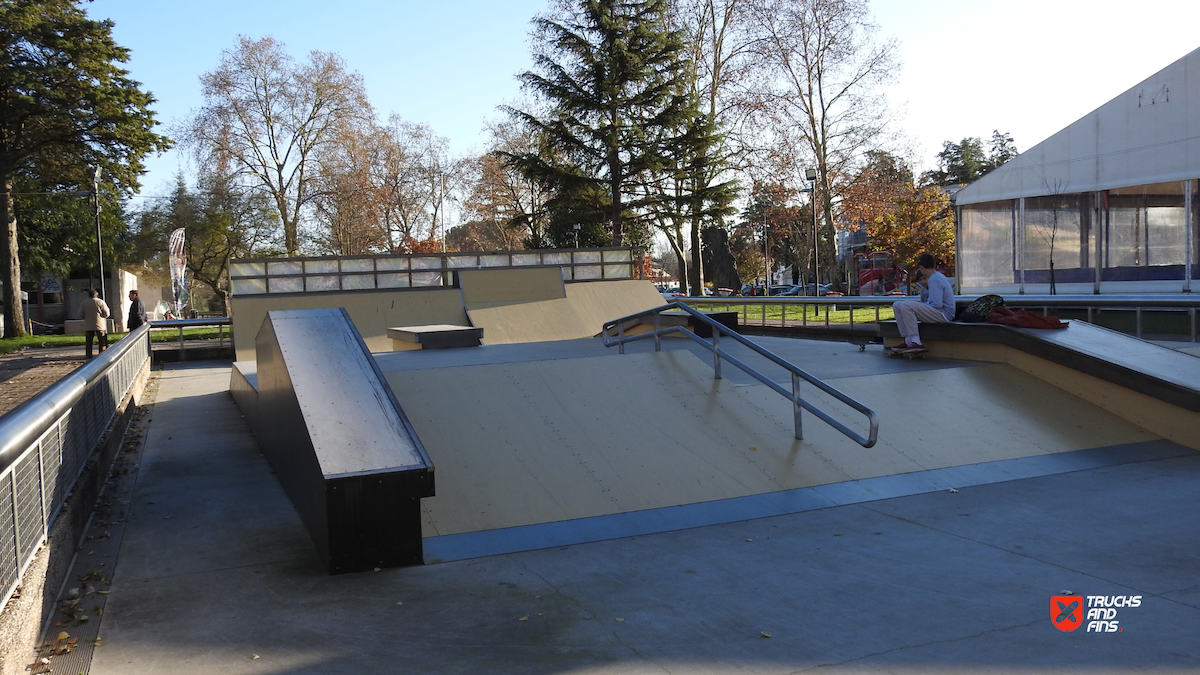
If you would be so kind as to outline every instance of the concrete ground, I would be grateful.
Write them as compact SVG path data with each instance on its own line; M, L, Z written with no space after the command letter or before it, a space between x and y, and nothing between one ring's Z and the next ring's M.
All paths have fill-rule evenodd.
M1200 549L1200 455L1173 452L1086 469L659 534L370 573L327 576L305 531L228 395L229 364L206 362L162 369L139 464L118 480L113 506L79 555L82 592L95 609L88 623L65 622L63 631L99 630L99 647L77 650L92 662L53 671L102 675L368 673L735 673L972 671L977 672L1194 672L1200 668ZM1060 632L1049 620L1050 597L1059 594L1142 596L1140 607L1117 609L1120 633Z

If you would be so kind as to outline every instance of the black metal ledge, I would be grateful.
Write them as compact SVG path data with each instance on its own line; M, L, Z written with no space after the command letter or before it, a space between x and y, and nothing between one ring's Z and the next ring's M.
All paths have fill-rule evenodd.
M302 519L331 574L423 563L420 498L434 496L433 464L344 308L270 311L256 339L259 422L253 425L261 448Z

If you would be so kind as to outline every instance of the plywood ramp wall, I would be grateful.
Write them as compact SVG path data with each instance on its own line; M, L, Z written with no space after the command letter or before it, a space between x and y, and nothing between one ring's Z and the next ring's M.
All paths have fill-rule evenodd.
M486 301L474 300L466 290L467 278L464 273L464 296L467 312L473 325L484 328L483 344L503 344L575 339L597 335L606 321L629 315L664 304L662 297L648 280L597 281L565 284L564 296L520 301L491 299ZM492 277L497 286L504 286L503 276ZM501 292L493 292L489 298L503 297Z
M303 294L277 294L230 298L233 321L232 333L238 361L255 360L255 338L269 310L332 308L345 307L370 351L391 351L391 342L386 333L388 327L437 324L469 326L469 321L463 308L461 292L455 288L434 288L379 291L334 292Z

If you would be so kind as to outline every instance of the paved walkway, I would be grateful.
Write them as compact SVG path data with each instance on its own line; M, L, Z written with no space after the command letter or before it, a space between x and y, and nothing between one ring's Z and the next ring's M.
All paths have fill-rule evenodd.
M126 530L88 543L79 558L97 560L108 554L91 548L120 540L110 587L98 625L100 640L88 672L96 675L321 673L792 673L815 669L836 672L926 672L936 669L999 672L1195 672L1200 666L1200 551L1200 455L1144 461L653 535L372 573L327 576L294 510L260 454L227 391L229 365L203 362L162 369L139 472L130 475L128 503L111 517ZM1141 596L1140 607L1116 609L1119 633L1059 632L1049 618L1050 597L1059 594Z

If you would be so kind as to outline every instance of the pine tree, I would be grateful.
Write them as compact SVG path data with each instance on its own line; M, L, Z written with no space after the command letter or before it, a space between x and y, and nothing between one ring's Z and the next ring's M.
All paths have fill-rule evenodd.
M154 132L153 97L116 64L128 61L128 51L112 41L112 21L92 21L72 0L10 0L0 4L0 166L0 227L3 231L4 249L0 264L4 285L4 323L6 336L24 335L24 319L20 299L21 278L14 185L19 177L47 188L93 190L90 167L101 167L106 192L126 193L138 187L137 178L144 170L141 160L148 153L168 148L170 141Z
M556 191L548 205L552 222L568 217L582 223L603 222L615 247L623 244L627 216L657 199L645 185L666 165L668 148L686 118L682 36L667 27L668 0L579 0L578 7L560 18L539 17L535 22L538 47L534 57L536 70L520 75L520 80L547 105L544 115L508 108L509 112L544 138L544 150L537 154L505 155L508 162L532 179L544 181Z

